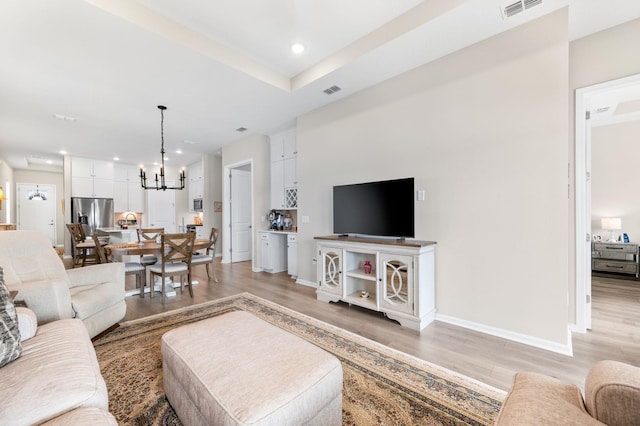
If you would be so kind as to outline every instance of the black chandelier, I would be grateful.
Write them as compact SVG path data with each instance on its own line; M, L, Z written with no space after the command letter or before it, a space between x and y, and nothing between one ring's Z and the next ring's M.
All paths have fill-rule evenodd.
M175 190L182 190L185 186L185 174L184 170L181 170L179 176L180 186L168 187L165 182L164 167L165 152L164 147L164 132L163 128L164 116L164 112L168 107L160 105L157 107L161 113L161 161L160 174L158 177L158 173L155 173L155 185L147 185L146 171L141 166L140 170L141 186L146 190L154 189L164 191L168 189Z

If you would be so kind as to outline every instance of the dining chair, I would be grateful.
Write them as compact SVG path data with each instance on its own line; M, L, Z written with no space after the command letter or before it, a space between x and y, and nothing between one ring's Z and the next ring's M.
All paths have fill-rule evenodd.
M193 291L191 283L191 261L195 238L195 233L179 233L169 234L161 233L161 260L160 264L156 264L149 267L151 278L157 276L161 277L161 290L163 302L165 297L165 277L171 277L180 276L180 282L181 292L183 289L183 279L186 274L190 296L193 297Z
M82 224L76 223L65 224L70 232L73 250L73 268L85 266L85 264L94 264L98 263L97 256L95 251L87 258L89 251L95 249L95 243L86 239L86 236Z
M136 287L140 289L140 297L144 297L144 292L146 284L146 267L138 262L124 262L125 268L125 275L136 275ZM92 233L91 236L95 246L98 263L108 263L112 262L111 254L104 248L102 246L96 233ZM151 293L153 293L153 286L150 286Z
M157 241L158 236L164 233L164 228L139 228L137 234L139 243L149 242L153 241ZM153 265L157 263L159 259L155 254L147 254L145 255L140 255L140 263L145 266L149 266Z
M191 262L192 266L205 264L208 278L210 278L210 274L209 265L213 268L213 273L214 281L218 282L216 274L215 267L213 264L215 257L215 253L216 243L220 233L219 228L212 228L209 236L210 244L206 249L206 254L193 254Z

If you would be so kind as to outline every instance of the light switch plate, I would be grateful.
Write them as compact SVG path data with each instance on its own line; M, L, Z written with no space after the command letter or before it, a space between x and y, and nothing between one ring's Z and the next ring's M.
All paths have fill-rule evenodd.
M420 201L425 201L425 191L423 190L419 190L417 193L417 200Z

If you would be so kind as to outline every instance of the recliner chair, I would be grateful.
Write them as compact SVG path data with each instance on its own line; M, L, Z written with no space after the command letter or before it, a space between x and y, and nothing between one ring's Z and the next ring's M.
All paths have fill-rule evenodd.
M111 263L88 266L81 268L66 270L63 263L45 234L35 231L0 231L0 266L4 271L5 283L9 289L18 291L15 300L22 301L36 314L39 325L65 318L80 318L89 332L90 337L94 337L124 318L126 312L125 273L123 263Z

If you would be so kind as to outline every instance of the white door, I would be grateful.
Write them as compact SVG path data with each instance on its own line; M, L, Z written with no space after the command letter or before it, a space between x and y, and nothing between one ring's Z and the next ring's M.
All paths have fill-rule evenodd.
M175 219L176 215L175 210L175 190L157 191L159 190L147 190L148 200L148 224L150 228L164 228L165 233L176 233L176 223ZM175 182L171 181L166 181L167 186L173 186Z
M45 184L33 184L17 183L17 210L18 220L17 229L22 230L30 230L39 231L47 235L54 247L56 243L56 186Z
M231 261L236 262L252 260L252 246L251 241L252 237L251 220L251 172L237 169L231 169L230 191L231 195L230 203L231 209Z

